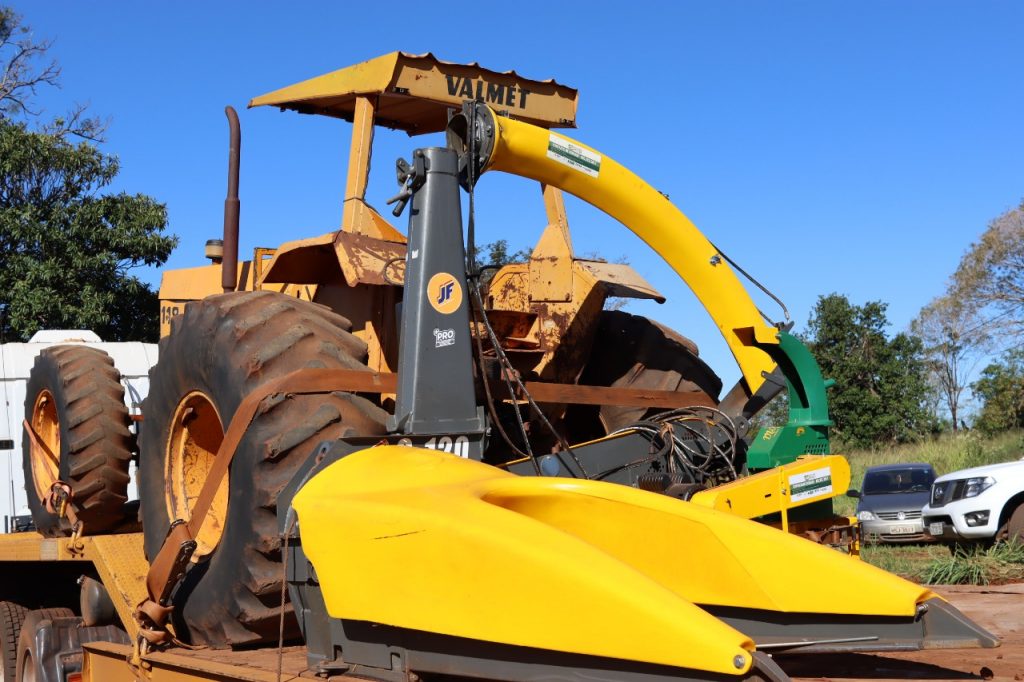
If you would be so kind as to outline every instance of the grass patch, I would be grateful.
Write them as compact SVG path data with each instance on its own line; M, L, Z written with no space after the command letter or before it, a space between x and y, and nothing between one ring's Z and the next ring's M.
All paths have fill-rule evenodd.
M1024 544L1017 542L1003 542L988 548L979 545L975 548L959 548L954 555L946 545L892 545L876 544L863 546L861 556L862 560L904 578L923 584L965 584L982 585L1024 582Z
M943 545L901 545L867 544L861 548L861 559L866 562L882 569L918 583L923 582L923 578L928 567L934 562L949 556L949 550Z
M973 467L1019 459L1024 448L1024 432L1018 431L1006 432L990 438L983 437L977 430L944 435L937 438L917 443L885 447L869 450L845 450L841 448L833 448L835 452L846 457L851 467L851 488L860 489L864 473L871 466L904 462L929 462L939 475ZM834 499L836 512L843 515L854 515L857 500L842 496Z
M958 548L956 552L948 556L934 560L925 569L922 575L922 582L929 584L966 584L979 585L998 584L1021 581L1024 577L1024 544L1016 542L1004 542L985 549L968 549Z

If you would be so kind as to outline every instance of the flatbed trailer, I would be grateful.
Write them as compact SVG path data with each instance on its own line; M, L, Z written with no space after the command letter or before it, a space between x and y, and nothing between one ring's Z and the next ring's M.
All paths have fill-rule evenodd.
M132 615L136 605L146 597L145 579L149 566L144 554L142 532L81 537L46 538L35 532L0 534L0 573L8 579L0 582L0 600L17 603L29 608L67 608L80 613L78 576L85 575L100 581L106 589L117 612L118 624L134 642L139 629ZM282 676L277 677L279 654L277 647L236 651L180 647L146 653L137 664L133 664L134 647L130 644L97 641L83 644L81 682L111 682L143 680L184 682L194 680L272 682L314 678L325 679L307 671L306 647L288 646L280 651Z
M189 682L198 680L224 682L289 682L295 680L317 679L322 681L341 677L324 678L307 669L306 648L302 646L286 646L280 651L281 677L277 675L279 655L276 647L251 650L189 649L175 649L147 654L137 668L127 662L132 654L132 646L118 644L97 642L85 645L85 666L83 670L83 682L135 682L140 679L149 682Z

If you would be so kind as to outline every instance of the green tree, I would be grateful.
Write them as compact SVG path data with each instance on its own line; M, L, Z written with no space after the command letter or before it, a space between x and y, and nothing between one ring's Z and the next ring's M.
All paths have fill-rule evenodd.
M971 386L974 393L982 402L981 410L975 422L976 427L987 433L992 433L1012 428L1024 426L1024 349L1017 348L1004 353L1000 358L983 369L977 381Z
M93 143L103 126L84 116L81 106L66 117L42 122L31 106L31 97L39 85L55 85L59 69L53 64L33 71L30 57L43 57L49 44L33 42L29 31L10 9L0 8L0 70L9 80L0 91L0 321L0 340L28 339L35 331L46 328L81 328L95 330L104 340L154 340L158 334L157 293L131 273L133 268L163 264L178 241L176 237L164 234L167 219L165 206L145 194L103 193L120 170L117 159L101 152Z
M523 248L513 252L509 251L509 242L504 239L500 239L484 245L479 249L482 253L486 254L482 261L481 265L496 266L502 266L513 263L521 263L529 260L531 253L529 249Z
M819 298L809 323L809 344L826 378L834 378L837 386L830 391L831 416L835 423L833 431L838 440L850 446L866 447L888 443L912 441L933 428L933 422L925 406L928 390L922 344L916 336L901 332L890 339L886 336L886 304L877 300L860 306L854 305L845 296L833 293Z

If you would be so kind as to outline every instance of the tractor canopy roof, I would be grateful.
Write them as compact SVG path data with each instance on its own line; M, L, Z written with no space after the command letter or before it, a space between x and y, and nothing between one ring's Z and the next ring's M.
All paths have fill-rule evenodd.
M445 130L449 110L457 108L466 100L481 100L502 114L543 127L575 127L578 91L550 79L542 81L524 78L513 71L498 72L485 69L476 63L460 64L439 60L431 54L417 55L401 52L392 53L300 82L252 99L248 107L268 105L308 114L319 114L352 121L357 97L370 97L375 102L375 124L417 135Z

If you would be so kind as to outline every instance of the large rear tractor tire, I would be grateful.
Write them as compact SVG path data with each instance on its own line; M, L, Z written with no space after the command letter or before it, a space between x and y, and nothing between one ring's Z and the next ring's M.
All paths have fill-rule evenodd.
M29 438L24 438L23 465L27 501L37 530L45 536L52 537L70 534L71 526L67 520L47 511L45 501L54 482L61 480L70 484L79 519L83 522L85 534L113 531L124 522L132 447L129 416L119 373L109 355L98 349L80 345L66 345L46 348L37 356L26 386L25 416L46 448L33 448Z
M171 334L160 341L160 360L150 371L150 391L143 408L146 418L140 453L140 494L146 554L152 561L162 544L171 520L188 519L226 430L243 398L267 382L302 368L365 369L366 345L348 332L351 323L326 308L273 292L236 292L187 304L184 314L173 321ZM197 538L199 545L193 565L174 597L176 634L192 643L219 647L277 642L282 586L281 543L276 514L278 494L320 442L347 436L383 434L386 412L362 397L340 392L314 395L277 394L264 399L236 451L227 479L222 483ZM298 634L291 611L286 608L286 637Z
M696 344L673 330L647 318L620 311L605 310L601 314L596 333L596 342L581 375L579 384L609 387L669 391L701 391L717 401L723 382L707 364L699 358ZM577 413L577 424L589 423L589 433L579 435L591 438L599 437L663 410L639 407L603 406L591 410L588 416Z

